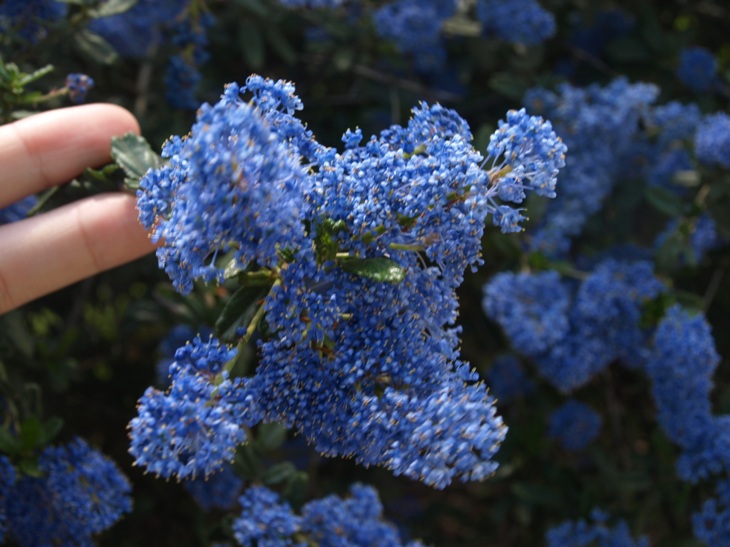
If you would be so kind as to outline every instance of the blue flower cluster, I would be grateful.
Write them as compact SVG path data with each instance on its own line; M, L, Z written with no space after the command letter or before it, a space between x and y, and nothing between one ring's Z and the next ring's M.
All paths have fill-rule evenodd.
M356 483L350 487L349 497L343 499L334 495L309 502L302 507L300 515L295 514L289 504L280 500L276 493L262 486L252 486L241 496L239 502L242 508L241 516L234 521L233 529L237 542L244 547L268 545L275 546L338 545L356 547L376 545L384 547L417 547L423 545L415 540L403 544L395 527L383 519L383 509L374 488Z
M374 12L372 16L376 32L381 38L391 41L396 45L400 52L412 58L416 69L425 72L434 72L445 65L447 56L441 34L441 29L445 20L453 14L456 6L454 0L431 0L427 1L409 0L397 0L383 6Z
M548 421L548 435L558 440L562 447L567 451L573 452L582 450L598 437L602 423L600 415L589 406L571 398L550 414Z
M11 492L16 480L16 473L14 468L9 460L6 456L2 455L0 458L0 541L4 541L7 528L6 510L7 498L8 494Z
M652 393L658 408L658 422L669 438L683 449L677 463L678 474L682 479L693 482L730 469L730 423L727 416L713 416L709 396L713 386L712 377L720 359L716 351L710 328L703 315L693 316L679 306L672 306L655 331L652 351L646 363L646 372L652 382Z
M39 41L47 35L49 24L65 16L68 10L68 4L57 0L4 0L0 5L0 31L7 32L11 30L16 32L24 39L32 43Z
M697 159L702 162L710 166L717 166L726 168L730 168L730 116L722 111L716 114L707 116L700 124L695 137L695 148Z
M197 109L200 103L195 96L199 84L202 79L199 68L209 60L209 54L207 50L208 41L207 32L213 25L215 20L210 14L204 13L194 18L190 16L185 18L170 29L172 43L180 52L169 59L165 77L166 97L170 105L176 108L191 110Z
M485 36L495 36L505 41L530 45L538 44L553 36L556 30L556 24L554 16L539 5L536 0L477 0L475 8L477 19L483 24L482 31Z
M498 274L484 287L483 306L488 316L499 323L514 348L531 358L542 376L559 390L569 392L584 384L613 361L619 359L630 365L639 365L647 335L639 325L642 304L655 297L663 290L663 285L654 277L652 264L646 260L630 261L607 258L596 264L593 270L580 284L563 281L555 271L515 274L507 272Z
M648 114L649 108L658 95L658 88L649 84L631 84L625 79L618 79L604 87L592 85L583 89L564 84L555 92L539 89L529 90L524 101L530 111L538 113L552 120L556 131L565 141L571 151L561 175L561 192L558 198L549 204L543 221L531 235L531 249L555 255L565 253L570 245L570 240L581 232L587 218L599 210L605 197L610 193L617 180L632 167L632 158L637 152L637 144L642 138L639 121Z
M105 17L93 19L89 24L89 28L100 35L113 46L119 55L128 58L143 58L149 53L151 48L157 47L163 43L165 29L188 9L191 0L138 0L131 8L121 13Z
M681 51L677 68L677 77L685 86L694 91L701 93L711 90L717 84L717 61L714 55L708 50L702 47L688 47Z
M87 75L79 73L69 73L66 78L66 88L68 89L69 97L72 102L79 104L84 102L89 91L94 85L94 80Z
M692 515L692 524L695 537L709 546L716 547L730 547L730 480L725 479L716 483L716 498L710 498L703 503L701 511Z
M619 521L611 528L608 523L608 515L600 510L594 509L591 514L592 523L583 519L575 521L567 521L549 530L546 535L546 540L549 547L649 547L649 539L643 536L636 539L633 538L627 525L624 521Z
M8 487L3 496L8 538L23 547L66 545L93 546L93 537L113 525L122 515L131 511L130 484L113 462L91 447L83 440L77 438L66 445L46 448L40 455L38 461L41 476L26 475L18 478L14 484L9 479L2 485ZM9 478L7 461L3 461L3 479Z
M243 428L259 421L280 422L295 428L323 454L353 457L364 465L380 465L440 488L455 480L480 480L492 474L498 465L491 460L506 432L486 388L469 365L459 360L456 291L467 268L481 264L481 240L487 215L506 232L514 231L523 217L508 204L522 202L526 189L551 197L558 169L564 164L565 147L546 122L520 111L510 112L490 143L488 159L472 148L469 125L452 110L421 103L406 126L392 126L363 144L360 130L345 132L343 153L321 145L293 114L302 106L291 84L252 76L244 89L230 83L219 104L202 106L189 137L169 139L163 151L170 163L145 175L137 198L140 217L159 243L158 258L180 291L189 292L195 279L223 281L226 268L215 257L224 254L241 269L255 265L273 282L262 308L270 334L260 342L260 361L252 378L228 379L224 363L234 358L215 342L193 341L188 351L200 356L199 365L189 366L190 357L180 349L170 370L174 381L167 395L151 388L140 401L140 415L131 423L132 451L138 463L163 476L210 473L231 457L236 444L244 441ZM367 273L371 264L383 265L390 278ZM241 99L243 90L254 95L249 103Z
M712 217L707 214L703 214L696 218L688 219L672 219L657 237L654 246L660 252L663 246L674 243L680 243L683 254L679 258L681 264L695 265L702 261L707 253L723 245L724 241L717 231L715 222Z

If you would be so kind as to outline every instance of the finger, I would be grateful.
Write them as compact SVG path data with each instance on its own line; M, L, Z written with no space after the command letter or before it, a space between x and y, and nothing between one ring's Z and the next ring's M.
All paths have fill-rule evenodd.
M103 194L73 203L44 214L1 227L0 232L0 314L5 312L33 299L97 273L137 258L153 250L147 234L137 220L134 197L124 194Z
M112 136L119 136L129 132L139 133L139 125L131 113L119 106L108 104L92 104L54 110L29 117L0 127L0 207L6 206L23 197L67 181L80 173L87 167L97 167L110 161L110 141Z

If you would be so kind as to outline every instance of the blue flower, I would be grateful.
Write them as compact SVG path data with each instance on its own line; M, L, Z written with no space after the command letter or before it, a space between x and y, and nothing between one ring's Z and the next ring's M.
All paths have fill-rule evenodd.
M677 76L682 83L690 89L700 93L708 91L717 83L717 61L714 55L707 49L700 47L689 47L681 50L677 72Z
M229 510L233 509L244 486L244 482L236 473L231 464L224 464L220 470L207 476L199 476L193 479L184 481L183 486L190 493L201 508L207 511L215 509Z
M92 448L84 441L78 438L66 445L46 448L39 456L38 463L43 476L39 478L25 476L19 479L8 496L6 510L9 537L22 546L91 545L93 536L112 526L122 515L131 511L130 484L113 462Z
M72 102L79 104L84 102L89 91L94 85L94 80L90 77L84 74L78 73L69 73L66 78L66 87L69 93L69 97Z
M649 547L649 539L645 535L634 540L625 521L619 521L611 528L608 523L608 515L599 510L594 509L591 515L592 522L582 519L575 521L566 521L548 530L546 537L548 547L587 547L591 546L604 547Z
M505 41L530 45L538 44L553 36L556 30L556 24L554 16L543 8L534 0L477 0L476 7L476 16L482 23L484 36L494 36Z
M698 160L710 166L717 166L726 168L730 168L730 116L724 112L720 112L715 114L707 116L700 124L695 137L695 149Z
M12 204L0 209L0 225L19 221L25 218L27 214L37 203L37 197L33 195L32 196L28 196Z

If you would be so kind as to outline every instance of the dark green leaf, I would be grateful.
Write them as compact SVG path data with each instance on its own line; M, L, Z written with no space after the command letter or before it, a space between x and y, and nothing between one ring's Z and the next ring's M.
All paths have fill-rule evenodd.
M32 416L23 421L20 427L20 440L23 450L30 451L42 445L43 429L41 422L37 417Z
M265 485L275 485L286 481L296 473L297 469L291 462L285 461L274 465L265 471L262 478Z
M117 60L118 56L114 48L99 35L88 30L84 29L74 34L75 44L81 51L84 54L98 63L108 65L113 63Z
M270 25L265 28L267 41L284 62L289 65L293 65L297 60L297 53L294 48L290 43L287 37L274 25Z
M283 425L278 423L268 423L259 425L256 441L258 445L264 450L267 451L275 450L281 446L287 438L288 432L287 428Z
M108 0L96 9L89 12L89 15L93 18L97 18L106 17L126 12L136 4L139 0Z
M135 189L139 187L139 181L150 168L157 169L163 164L162 158L155 153L147 141L142 137L132 133L127 133L125 136L112 138L111 149L111 155L114 160L124 171L126 175L125 183L128 188Z
M381 257L377 258L354 258L344 259L340 261L340 267L347 272L378 282L400 283L405 278L406 272L398 263L389 258Z
M41 438L39 443L43 446L49 444L58 434L61 430L64 424L64 420L58 417L53 417L46 421L43 425Z
M289 476L287 484L284 490L284 497L289 500L291 500L296 505L303 502L307 498L308 482L309 478L306 472L299 471Z
M671 217L679 216L682 212L682 201L674 192L656 185L649 185L645 187L644 195L648 203L657 210Z
M252 445L249 443L241 446L237 450L234 462L234 466L241 474L245 478L252 480L256 480L261 476L262 466L260 456Z
M239 42L243 56L248 66L255 70L259 70L264 65L265 57L264 41L259 27L252 22L248 21L244 21L240 24L239 37Z
M6 429L4 428L0 428L0 452L11 455L14 455L20 453L22 449L21 443L18 437Z
M237 290L231 297L226 304L214 327L217 336L225 340L231 339L235 336L235 332L238 328L247 326L253 317L260 303L259 301L265 297L269 289L268 285L264 287L256 286L252 287L244 286Z

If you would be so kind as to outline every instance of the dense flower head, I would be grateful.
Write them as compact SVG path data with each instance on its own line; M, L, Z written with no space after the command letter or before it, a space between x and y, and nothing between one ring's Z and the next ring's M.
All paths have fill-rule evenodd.
M719 418L713 417L709 395L713 386L712 376L719 362L709 324L702 315L693 315L676 305L668 310L655 332L652 351L646 365L646 371L652 383L652 391L658 410L658 422L669 438L680 446L685 452L678 462L678 469L685 479L694 481L711 473L719 472L730 459L720 453L719 448L725 446L730 440L728 421L723 417Z
M551 413L548 419L548 435L556 439L565 450L573 452L582 450L598 437L602 423L600 415L589 406L574 399L570 399Z
M568 313L570 298L567 286L562 282L559 274L553 270L534 274L505 272L497 274L484 288L483 308L489 317L499 323L513 346L526 355L538 355L546 351L564 337L569 330Z
M42 477L25 476L19 479L7 497L8 536L21 546L54 545L92 545L93 536L107 529L124 514L131 511L130 484L113 462L91 447L84 441L77 438L66 445L48 447L40 454L38 462Z
M148 388L138 402L138 416L132 419L129 426L131 439L130 452L135 459L135 463L162 477L193 478L199 475L206 476L220 470L225 463L233 459L237 446L246 440L244 426L258 422L258 417L251 409L251 402L246 399L242 382L228 380L224 374L220 383L214 383L214 376L207 372L194 372L190 367L186 367L174 377L172 384L166 394L152 387Z
M189 292L194 278L222 281L225 269L215 259L223 253L239 267L264 268L272 284L260 308L268 328L259 342L260 357L255 372L246 379L228 380L223 364L231 362L231 351L213 339L206 343L199 338L179 350L170 369L173 382L167 395L151 389L140 399L140 416L132 421L132 452L138 463L163 476L188 476L215 471L244 438L242 428L262 421L282 423L295 429L322 454L352 457L366 465L378 465L442 489L454 480L483 480L497 469L492 459L507 432L489 392L466 363L459 361L456 288L461 284L465 269L481 264L481 241L488 214L509 233L516 227L503 219L519 214L499 192L505 183L551 197L566 148L545 121L521 111L509 113L492 142L487 160L473 148L470 126L452 109L420 103L406 126L394 125L365 141L359 128L343 134L344 152L321 146L295 115L302 106L292 83L251 76L243 87L230 83L219 104L202 106L189 137L169 139L162 153L170 163L145 175L138 196L139 217L161 244L157 256L180 291ZM242 92L253 96L249 103L242 102Z
M718 166L726 168L730 168L730 115L720 112L715 114L707 116L700 124L697 131L695 139L695 149L698 160L710 166Z
M276 136L256 108L241 100L236 89L230 89L216 105L203 105L198 111L197 120L187 138L169 140L163 149L164 156L170 157L170 166L159 170L151 170L141 181L138 199L140 217L147 227L152 227L152 241L165 241L157 250L158 260L181 293L190 292L194 278L222 281L224 269L214 261L218 254L233 251L233 258L243 266L254 260L263 266L276 264L279 246L301 239L304 231L300 220L301 198L300 186L304 177L299 156Z
M681 82L691 90L699 92L704 92L708 91L716 84L717 78L717 61L714 55L708 50L702 47L687 47L681 51L677 71L677 76Z
M608 522L608 515L602 511L594 509L591 515L591 521L583 519L575 521L566 521L548 530L546 540L549 547L639 547L649 547L649 539L644 536L633 538L625 521L618 521L612 528Z
M650 84L632 84L620 77L604 87L593 85L582 89L565 84L555 92L539 89L530 90L523 100L529 111L540 114L550 119L556 132L564 141L570 151L561 175L559 196L548 205L543 221L531 235L531 248L552 255L565 254L569 248L571 239L580 233L587 218L598 210L616 182L632 164L631 159L636 152L637 143L644 139L639 122L649 111L658 94L658 88Z
M67 3L55 0L4 0L0 5L0 30L6 32L12 29L18 32L22 38L34 43L47 36L47 25L65 16L68 10Z
M530 45L538 44L553 36L556 30L556 24L554 16L546 10L535 0L476 0L476 16L483 26L483 34L487 36L494 36L505 41Z
M397 0L384 5L373 13L373 21L377 34L384 39L393 41L401 53L412 56L416 68L423 71L429 72L440 69L446 62L446 52L442 43L441 30L444 20L452 14L455 6L451 1L451 11L438 10L445 2L406 0Z
M66 87L69 93L69 97L72 102L79 104L84 102L89 91L94 85L94 79L82 73L69 73L66 78Z
M148 54L149 50L163 42L165 30L185 12L190 4L190 0L138 0L131 8L121 13L94 19L89 24L90 29L101 36L112 45L119 55L130 58L141 58Z
M239 499L242 510L240 517L234 521L233 527L236 541L244 547L263 546L301 546L308 545L365 547L375 545L383 547L420 547L420 542L403 543L395 526L383 520L382 507L376 491L371 487L355 483L350 488L349 496L344 498L334 495L311 501L303 506L300 515L296 515L289 504L280 500L276 493L263 486L252 486Z

